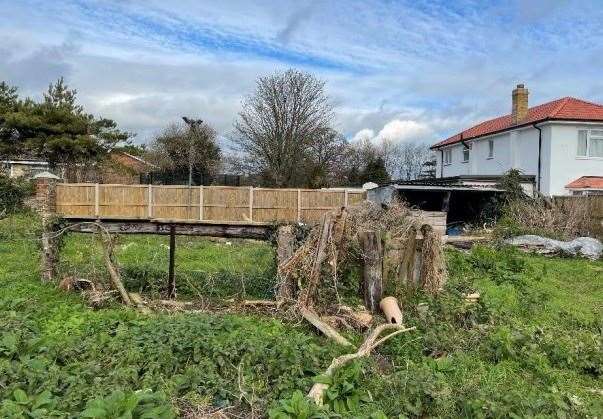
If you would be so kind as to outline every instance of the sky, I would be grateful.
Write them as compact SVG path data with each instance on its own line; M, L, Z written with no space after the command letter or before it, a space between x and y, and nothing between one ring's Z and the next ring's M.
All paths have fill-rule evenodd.
M535 0L496 2L487 1L323 0L228 0L212 1L176 0L97 0L0 0L0 79L19 87L23 95L39 98L50 82L63 75L70 86L78 90L79 99L88 112L116 120L121 128L136 133L135 142L145 143L169 123L178 122L183 115L198 117L211 124L223 138L228 138L244 97L252 93L258 77L293 68L308 71L324 81L336 113L335 128L351 140L365 137L378 140L436 142L480 121L510 112L512 88L523 82L530 91L530 106L568 95L603 104L603 8L600 1Z

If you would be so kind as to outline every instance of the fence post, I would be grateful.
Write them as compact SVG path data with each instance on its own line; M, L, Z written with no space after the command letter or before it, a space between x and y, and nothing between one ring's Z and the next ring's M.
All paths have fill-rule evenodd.
M297 222L300 223L301 223L301 189L298 189L297 192Z
M202 184L199 188L199 220L202 221L204 216L204 207L203 187Z
M148 187L148 209L147 207L148 218L151 219L152 217L152 208L153 206L152 201L153 195L152 188L152 184L149 184Z
M376 312L379 307L379 303L382 297L383 289L383 250L381 233L375 231L369 230L359 232L360 243L363 251L363 294L365 306L372 312Z
M348 191L346 188L344 191L344 207L348 208Z
M100 215L100 197L99 190L100 188L99 183L95 183L95 218L97 218L98 219Z
M250 221L253 221L253 186L251 186L249 190L249 217Z

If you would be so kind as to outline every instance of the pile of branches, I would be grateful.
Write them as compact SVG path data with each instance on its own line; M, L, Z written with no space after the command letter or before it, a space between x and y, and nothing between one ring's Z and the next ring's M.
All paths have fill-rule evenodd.
M279 296L283 299L292 299L297 301L298 305L324 311L333 306L333 302L341 303L338 290L341 273L353 265L361 266L364 256L360 240L362 231L378 231L383 240L384 279L393 284L398 292L402 283L407 282L403 275L409 264L413 266L414 260L404 260L403 250L416 247L417 232L422 233L425 238L423 248L430 263L423 264L420 268L425 279L424 284L407 284L425 287L427 291L436 292L445 279L446 274L439 235L431 234L430 227L425 225L424 221L414 216L405 204L398 201L386 206L366 201L359 205L329 213L324 216L321 223L311 229L306 239L299 247L292 257L279 265Z

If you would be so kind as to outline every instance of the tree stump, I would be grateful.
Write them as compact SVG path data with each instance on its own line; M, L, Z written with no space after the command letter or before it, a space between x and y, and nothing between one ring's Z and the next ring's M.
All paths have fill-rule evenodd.
M295 244L294 225L285 225L279 227L277 230L277 237L276 241L277 245L277 263L278 269L279 285L277 293L278 299L289 299L293 297L295 293L295 285L292 280L281 273L281 267L293 256Z
M379 308L379 303L382 299L383 279L383 248L380 233L373 231L362 231L359 235L361 246L363 250L363 259L364 263L363 276L363 295L365 306L372 312L376 312Z

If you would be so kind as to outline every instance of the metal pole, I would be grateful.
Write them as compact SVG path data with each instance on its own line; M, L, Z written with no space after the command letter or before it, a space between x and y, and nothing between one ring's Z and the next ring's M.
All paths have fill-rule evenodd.
M168 286L168 298L174 298L176 293L175 270L175 249L176 245L175 234L175 226L171 224L170 229L170 235L169 258Z

